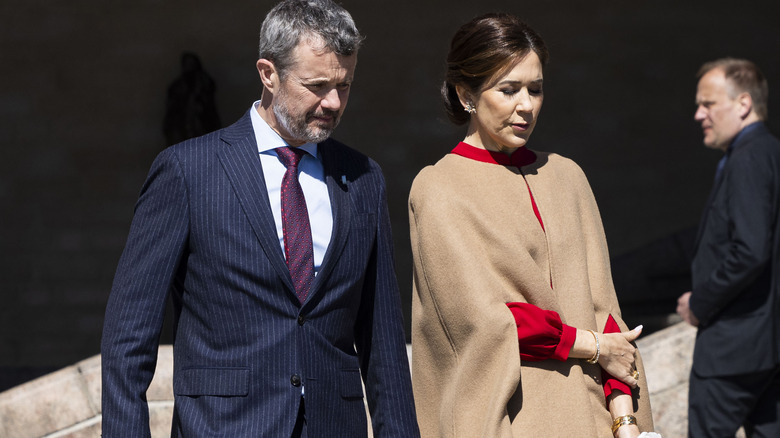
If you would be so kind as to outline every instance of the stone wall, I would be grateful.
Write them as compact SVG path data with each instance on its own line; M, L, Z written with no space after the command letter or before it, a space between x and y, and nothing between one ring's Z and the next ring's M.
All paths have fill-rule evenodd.
M217 105L224 123L235 121L261 93L255 68L256 42L260 21L276 0L241 2L135 0L131 2L7 0L0 2L0 51L3 60L0 70L0 199L3 227L0 239L0 374L15 368L55 370L98 353L103 314L116 263L123 248L137 194L155 155L165 146L162 128L167 86L178 74L181 51L195 51L217 84ZM423 166L433 163L463 137L464 129L447 123L437 95L449 39L459 25L479 13L501 10L519 14L546 38L552 57L545 71L545 104L529 146L569 156L583 167L598 199L612 254L617 255L696 223L720 154L701 147L701 134L692 119L696 70L703 61L728 54L756 59L774 85L780 81L780 42L773 0L756 1L741 9L729 0L583 3L575 0L552 2L417 0L384 1L342 0L367 38L361 52L349 106L335 137L376 158L385 171L396 250L396 261L407 320L409 316L412 277L406 202L412 179ZM778 92L770 96L770 108L778 108ZM618 290L620 296L633 292L632 284Z

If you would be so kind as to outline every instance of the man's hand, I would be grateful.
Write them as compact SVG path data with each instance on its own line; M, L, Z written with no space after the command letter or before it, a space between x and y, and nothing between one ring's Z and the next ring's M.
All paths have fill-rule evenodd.
M696 327L700 322L691 310L689 304L691 293L690 291L683 294L678 298L676 312L681 316L683 320Z

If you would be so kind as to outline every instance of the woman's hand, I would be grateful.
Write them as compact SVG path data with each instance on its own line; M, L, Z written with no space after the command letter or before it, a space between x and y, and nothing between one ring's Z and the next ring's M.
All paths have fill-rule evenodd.
M630 343L638 338L642 330L641 325L631 331L618 333L604 334L599 335L600 350L599 365L608 373L617 379L625 383L633 388L637 387L638 381L634 376L635 370L635 356L636 348Z
M641 335L642 325L628 332L601 334L595 334L600 342L598 348L599 354L598 363L604 370L617 379L632 387L636 387L638 382L634 377L635 367L635 355L636 349L631 343ZM577 329L577 335L569 357L585 359L595 358L597 349L594 335L587 330Z

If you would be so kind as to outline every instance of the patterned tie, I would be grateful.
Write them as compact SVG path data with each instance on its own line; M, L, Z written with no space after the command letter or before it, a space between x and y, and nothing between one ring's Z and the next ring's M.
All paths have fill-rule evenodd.
M276 148L278 156L287 169L283 177L281 187L281 205L284 243L286 259L298 299L302 303L306 300L310 286L314 278L314 268L312 238L308 212L303 192L298 179L298 166L302 157L306 152L300 149L291 147Z

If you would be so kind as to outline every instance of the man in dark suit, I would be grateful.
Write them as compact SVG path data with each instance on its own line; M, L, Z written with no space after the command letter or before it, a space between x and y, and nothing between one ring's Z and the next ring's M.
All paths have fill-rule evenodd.
M285 0L271 10L262 25L257 67L264 89L261 99L233 126L169 147L156 158L137 204L126 248L121 258L107 308L102 344L104 437L142 437L151 435L145 392L153 375L166 298L171 295L174 305L174 406L172 437L366 437L368 432L362 385L363 381L375 437L418 437L397 285L393 265L390 229L383 177L377 163L329 137L346 105L356 63L357 50L362 39L347 11L328 0Z
M718 166L714 186L702 217L692 264L692 291L682 295L678 301L678 313L687 321L698 328L689 387L689 437L732 437L742 424L750 437L780 437L780 219L780 141L766 129L768 86L761 71L750 61L727 58L705 64L700 70L696 101L698 107L694 118L702 125L705 146L725 151L725 155Z

